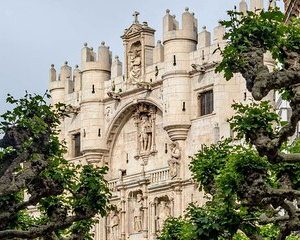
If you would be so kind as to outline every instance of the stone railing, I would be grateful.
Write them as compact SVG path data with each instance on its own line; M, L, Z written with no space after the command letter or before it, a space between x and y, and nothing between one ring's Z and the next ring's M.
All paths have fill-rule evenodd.
M159 169L149 173L150 177L150 183L157 183L163 181L169 180L170 179L169 172L169 168L162 168L164 169Z
M112 180L108 182L108 186L110 191L113 192L117 191L116 190L116 186L118 181L118 179L114 179L116 180Z
M169 169L170 168L160 168L162 169L157 169L152 171L146 172L146 178L150 180L150 184L162 182L169 180L170 180ZM133 174L135 175L125 176L123 179L123 183L128 184L128 183L131 184L141 177L141 174ZM119 179L113 179L109 181L108 182L108 186L110 191L112 192L116 192L117 190L117 188L116 188L119 181Z

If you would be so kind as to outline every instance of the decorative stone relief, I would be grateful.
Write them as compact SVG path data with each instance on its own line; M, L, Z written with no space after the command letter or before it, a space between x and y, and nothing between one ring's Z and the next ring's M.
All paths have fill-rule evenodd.
M180 166L181 150L180 150L178 142L172 142L170 145L171 154L171 158L168 161L169 166L170 170L170 175L172 179L179 177L180 173Z
M144 165L146 165L150 154L154 154L156 152L155 137L155 127L156 111L156 107L147 105L148 104L138 104L136 110L134 117L136 126L137 128L137 155L134 157L137 159L142 158L144 161Z
M128 61L129 59L129 70L128 83L133 84L135 84L141 81L142 64L141 57L141 43L139 42L135 42L137 43L132 44L131 48L128 54L129 56Z
M137 33L141 30L141 27L137 25L132 25L132 27L126 31L126 35L131 35Z
M149 118L146 114L141 116L140 127L140 149L142 153L148 152L151 150L152 140L152 128L151 123Z
M130 198L130 203L129 207L131 216L130 217L131 220L129 221L131 232L132 233L139 233L143 231L143 225L144 209L143 202L144 202L142 193L139 191L137 192L132 192Z
M119 212L118 210L114 210L111 214L110 219L110 239L113 240L118 240L119 238L120 222Z
M154 199L154 204L151 204L152 208L152 212L153 214L152 218L153 228L153 234L156 234L160 232L163 228L164 223L168 217L172 216L173 209L173 204L171 199L167 196L162 196L164 197L158 197Z
M167 202L162 200L159 205L159 210L157 218L157 228L160 232L162 230L164 223L167 218L171 216L171 211L170 207L169 207Z

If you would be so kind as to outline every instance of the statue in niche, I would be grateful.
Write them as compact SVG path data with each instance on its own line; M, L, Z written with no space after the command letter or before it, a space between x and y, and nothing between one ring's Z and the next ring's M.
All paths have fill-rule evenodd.
M156 153L155 134L156 107L148 105L143 103L137 105L136 111L133 117L135 122L137 133L136 138L137 148L136 152L135 159L142 159L143 161L142 165L147 165L148 160L149 156L154 154Z
M147 115L143 115L141 116L140 135L140 140L141 152L148 152L151 150L152 140L152 125L150 121L148 116Z
M141 57L141 50L139 45L133 45L132 50L128 53L130 53L129 58L129 79L130 83L134 83L132 84L139 82L139 79L141 75L141 62L142 64Z
M168 160L169 167L170 171L170 175L172 179L179 176L180 166L180 161L181 153L178 142L173 142L170 144L171 154L171 159Z
M143 206L143 201L142 194L140 193L138 193L136 197L136 201L134 202L133 213L133 228L134 232L141 232L142 230L142 224Z
M162 200L159 205L158 211L157 222L157 228L160 232L162 230L164 223L167 218L171 216L171 211L169 206L168 206L166 201Z
M111 233L111 238L112 240L116 240L118 239L119 227L120 221L119 217L118 212L116 209L114 212L113 210L110 221Z

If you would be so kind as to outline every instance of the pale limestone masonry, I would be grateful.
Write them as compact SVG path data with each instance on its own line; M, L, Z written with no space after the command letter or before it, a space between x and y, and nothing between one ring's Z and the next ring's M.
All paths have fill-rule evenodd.
M107 176L113 195L111 201L117 206L117 210L112 213L95 226L95 240L155 239L161 228L164 220L169 216L178 216L183 213L188 204L197 201L200 205L205 201L203 195L192 181L188 165L191 157L205 144L215 143L223 137L230 137L232 133L226 120L234 114L230 106L235 101L247 102L251 98L240 75L235 75L231 81L226 81L221 74L215 73L215 66L221 60L219 51L213 52L219 47L223 48L226 43L223 39L225 31L222 26L217 26L211 34L204 26L198 33L198 21L187 7L182 15L181 25L168 9L163 19L163 40L155 42L155 30L148 26L147 22L140 23L138 19L139 12L134 12L134 23L121 35L124 43L124 65L117 56L112 59L112 52L103 41L96 52L85 43L81 51L81 64L73 70L66 61L58 75L52 64L50 71L50 89L53 103L62 102L72 105L69 118L65 118L62 124L61 138L65 140L69 149L66 158L75 163L83 164L108 165L110 170ZM252 8L261 8L261 1L254 0L250 3ZM207 107L208 114L200 114L201 102ZM80 150L82 155L76 156L76 148L78 148L78 137L80 137ZM211 99L203 100L204 94L212 90ZM240 5L242 10L246 12L247 4L242 0ZM272 60L266 64L272 65Z

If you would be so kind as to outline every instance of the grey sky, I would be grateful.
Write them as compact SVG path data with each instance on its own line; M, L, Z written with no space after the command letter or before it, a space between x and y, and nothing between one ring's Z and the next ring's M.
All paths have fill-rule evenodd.
M24 95L26 89L31 93L44 93L48 86L48 71L51 63L55 63L57 71L66 59L72 67L80 62L80 51L85 41L96 49L103 40L111 47L114 55L118 55L123 59L123 46L120 38L125 28L130 26L133 20L132 13L136 10L140 12L140 21L148 21L149 26L157 30L156 35L156 40L161 39L162 19L167 8L180 20L182 13L187 6L194 12L199 22L199 27L206 25L210 32L217 24L218 20L226 18L226 10L233 9L234 5L238 4L239 0L130 0L0 0L0 114L8 107L5 103L6 94L10 93L17 97Z

